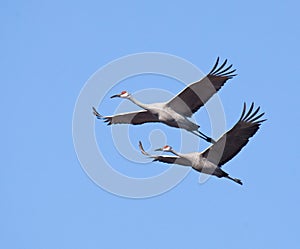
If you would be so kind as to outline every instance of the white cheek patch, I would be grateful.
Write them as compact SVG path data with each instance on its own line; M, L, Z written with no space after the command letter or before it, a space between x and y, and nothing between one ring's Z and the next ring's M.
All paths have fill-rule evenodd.
M119 96L124 97L128 97L130 95L126 92L124 93L123 93Z

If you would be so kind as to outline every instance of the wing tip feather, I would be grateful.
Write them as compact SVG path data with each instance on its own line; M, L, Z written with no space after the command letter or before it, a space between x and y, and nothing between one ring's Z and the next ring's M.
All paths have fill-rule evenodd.
M252 102L250 107L248 111L246 111L247 109L246 104L244 101L243 109L241 117L239 121L241 121L249 123L257 124L259 125L267 120L268 119L258 120L265 115L265 112L258 114L260 109L260 106L258 106L253 112L254 106L254 102Z
M104 117L97 111L95 107L92 107L93 112L92 113L98 118L96 119L100 119Z
M151 155L144 150L143 145L141 141L139 141L139 148L142 154L146 156L151 157Z
M223 69L227 63L228 61L226 58L223 63L218 67L219 63L219 58L218 56L216 62L211 70L208 75L210 75L222 77L226 77L230 79L238 74L231 74L233 73L237 70L236 69L229 71L232 68L233 64L230 64L227 68Z

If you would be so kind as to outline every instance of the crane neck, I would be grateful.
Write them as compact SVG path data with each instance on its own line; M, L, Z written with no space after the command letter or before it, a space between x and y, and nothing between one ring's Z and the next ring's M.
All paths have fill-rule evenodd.
M146 110L148 110L148 106L145 104L135 99L134 97L130 96L127 98L136 105Z
M182 157L180 158L185 158L185 155L181 153L179 153L173 150L173 149L171 150L170 151L170 152L177 156Z

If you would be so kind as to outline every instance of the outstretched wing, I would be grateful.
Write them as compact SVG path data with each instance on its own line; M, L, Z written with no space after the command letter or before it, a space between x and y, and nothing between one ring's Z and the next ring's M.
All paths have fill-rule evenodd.
M239 120L231 130L224 134L221 138L217 140L217 142L202 153L202 156L221 167L224 164L230 160L241 151L242 148L247 144L249 140L258 130L262 122L263 122L267 119L262 120L260 119L265 113L258 114L260 107L253 111L254 103L252 103L248 112L246 114L246 104L244 103L242 114Z
M149 157L153 159L153 161L157 161L170 164L176 164L188 166L191 166L191 162L189 160L181 158L177 156L168 156L162 155L164 156L151 155L145 151L141 142L140 140L139 142L139 148L142 154Z
M199 81L193 83L188 86L180 92L180 93L170 100L167 104L168 105L177 112L185 116L190 117L201 107L225 84L227 80L235 76L237 74L232 74L237 70L229 70L232 68L232 64L226 67L227 58L222 65L218 67L219 63L219 56L214 66L208 75L207 75Z
M130 124L137 125L150 122L159 122L158 118L150 112L145 110L137 111L135 112L123 113L112 116L103 116L97 112L97 111L93 106L93 114L99 119L104 119L104 120L108 125L115 124Z

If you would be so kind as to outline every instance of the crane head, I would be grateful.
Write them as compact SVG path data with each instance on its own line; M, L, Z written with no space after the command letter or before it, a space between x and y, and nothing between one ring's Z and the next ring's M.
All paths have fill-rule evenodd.
M172 147L168 145L165 145L164 147L156 149L155 151L163 151L170 152L172 149Z
M111 98L119 97L122 98L127 98L131 95L126 91L123 91L119 94L117 94L110 97Z

